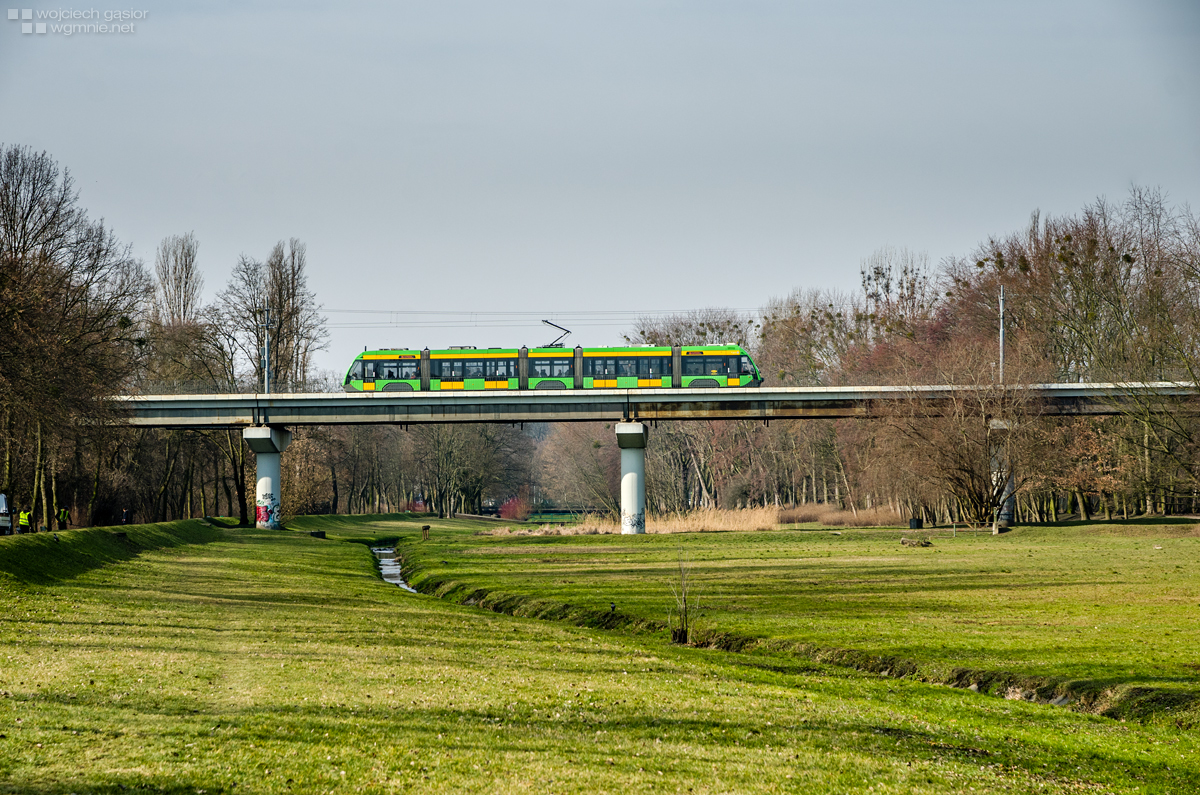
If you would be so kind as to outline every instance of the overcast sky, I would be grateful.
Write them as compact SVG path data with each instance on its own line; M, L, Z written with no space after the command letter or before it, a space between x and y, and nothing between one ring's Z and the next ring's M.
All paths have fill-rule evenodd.
M1132 183L1162 187L1175 202L1200 204L1200 2L1156 0L949 2L508 2L153 2L70 6L21 2L48 31L23 34L19 18L0 27L0 142L46 150L74 174L89 213L105 218L148 264L164 235L195 231L209 296L221 288L239 254L263 258L275 241L296 236L308 245L311 286L328 312L332 340L320 366L341 370L362 346L533 345L554 336L535 321L546 316L576 330L568 344L615 344L631 317L601 313L759 306L796 288L854 289L861 261L884 244L924 251L935 262L1025 225L1031 212L1070 214L1098 196L1121 200ZM46 13L69 9L86 12L135 11L130 32L61 34ZM476 312L470 315L350 314L345 310Z

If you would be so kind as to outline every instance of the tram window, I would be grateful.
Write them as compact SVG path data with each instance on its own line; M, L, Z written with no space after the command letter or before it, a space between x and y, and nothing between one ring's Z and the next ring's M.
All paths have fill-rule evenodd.
M715 375L726 376L730 374L731 370L729 357L705 357L705 366L706 374L711 375Z
M352 368L349 378L352 380L361 380L363 376L363 360L356 360Z
M573 377L573 359L557 358L555 359L530 359L530 377L542 378L549 377Z
M377 377L384 380L396 380L399 376L399 361L382 361L377 363Z
M736 364L735 357L696 357L684 359L684 375L693 376L708 375L727 376L735 372Z
M415 361L400 361L399 368L398 378L403 379L415 380L419 378L419 363Z
M480 360L469 360L464 362L464 377L470 379L481 379L485 377L484 366L484 362Z
M590 360L593 368L593 377L602 378L612 378L616 376L617 372L617 360L609 358L594 358Z
M516 377L516 364L515 360L501 359L494 359L490 360L486 360L485 366L486 378L489 380L501 380Z
M637 376L638 366L638 358L623 358L616 360L617 366L617 374L624 377Z
M638 360L638 375L641 377L659 377L663 375L669 375L671 372L671 359L666 357L643 357Z
M462 361L452 360L432 360L431 376L445 380L457 380L462 379L464 370Z
M746 356L740 356L740 374L745 375L753 375L753 369L751 363L750 358Z
M364 361L364 380L375 380L377 363L376 361Z

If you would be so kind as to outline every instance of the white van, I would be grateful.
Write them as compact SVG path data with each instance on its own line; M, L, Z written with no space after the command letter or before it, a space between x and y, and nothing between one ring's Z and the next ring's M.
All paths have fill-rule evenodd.
M13 519L11 515L7 497L4 493L0 493L0 535L9 535L13 534Z

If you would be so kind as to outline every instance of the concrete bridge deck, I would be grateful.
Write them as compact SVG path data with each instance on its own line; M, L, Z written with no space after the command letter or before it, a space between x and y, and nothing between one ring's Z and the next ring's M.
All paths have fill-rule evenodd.
M917 400L948 404L954 400L996 396L997 387L919 385L915 386L873 386L762 388L530 390L346 393L302 393L126 396L118 398L130 424L142 427L213 429L256 426L349 425L358 424L503 423L579 421L664 421L714 419L776 419L870 417L894 409L896 402ZM1102 415L1119 413L1130 400L1148 397L1196 397L1200 392L1195 385L1177 382L1090 383L1011 386L1006 389L1035 403L1039 412L1052 415Z

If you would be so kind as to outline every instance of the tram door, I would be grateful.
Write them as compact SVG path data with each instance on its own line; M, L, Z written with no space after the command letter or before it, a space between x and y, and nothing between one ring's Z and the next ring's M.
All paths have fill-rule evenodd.
M376 375L377 361L371 360L364 360L363 391L375 391L376 387L375 383Z

